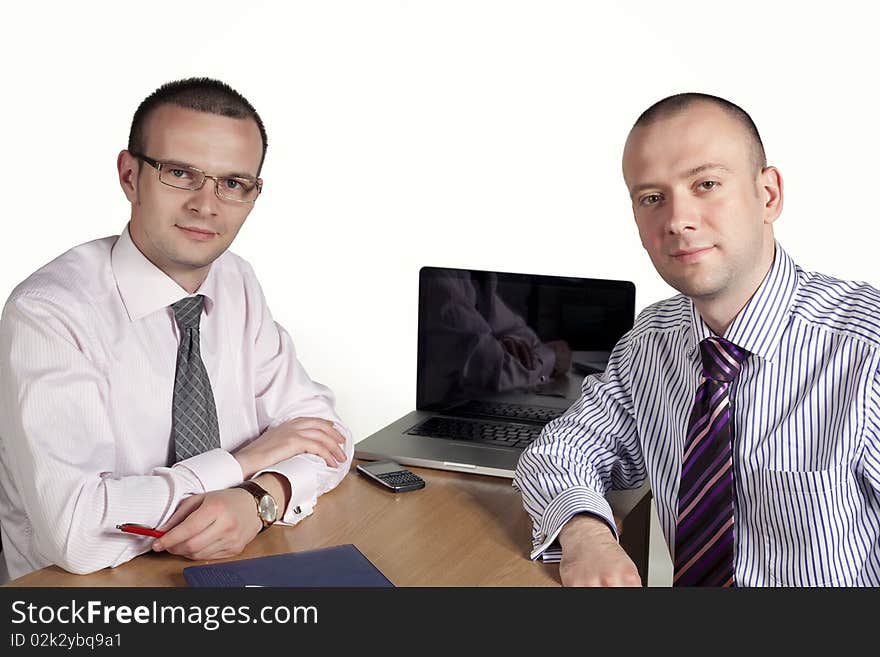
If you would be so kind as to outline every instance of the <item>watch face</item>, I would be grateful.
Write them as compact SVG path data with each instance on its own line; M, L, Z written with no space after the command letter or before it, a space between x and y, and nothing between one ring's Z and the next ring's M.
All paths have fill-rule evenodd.
M259 514L262 520L266 523L275 523L277 516L277 506L274 498L270 495L264 495L259 502Z

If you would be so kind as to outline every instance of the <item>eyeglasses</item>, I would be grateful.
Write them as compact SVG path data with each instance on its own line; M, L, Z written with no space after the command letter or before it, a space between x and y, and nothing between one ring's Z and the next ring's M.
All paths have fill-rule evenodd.
M177 163L158 161L139 153L130 153L138 159L157 169L160 182L174 188L195 191L200 190L208 178L215 181L215 193L220 199L243 203L254 203L262 189L262 179L239 176L213 176L197 168Z

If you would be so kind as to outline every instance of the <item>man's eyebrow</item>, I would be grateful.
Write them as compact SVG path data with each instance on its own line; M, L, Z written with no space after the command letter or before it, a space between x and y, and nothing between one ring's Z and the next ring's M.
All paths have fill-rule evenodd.
M199 168L191 164L175 159L160 159L159 162L165 165L172 166L177 166L189 168Z
M644 183L633 187L630 191L630 197L634 198L642 191L646 189L656 188L660 186L655 183Z
M258 177L249 173L241 173L231 172L229 173L215 174L219 177L224 178L242 178L252 180L257 180ZM201 167L181 161L172 159L163 161L164 164L171 166L179 166L204 171ZM210 172L205 172L211 175L215 175Z
M687 179L709 170L720 170L729 173L733 173L728 167L720 163L709 162L698 166L683 172L679 177L681 179ZM630 197L632 198L645 189L657 188L661 186L659 183L649 183L638 184L630 190Z
M706 163L693 168L683 173L681 178L690 178L708 170L716 169L724 171L728 173L733 173L730 169L724 165L719 163Z

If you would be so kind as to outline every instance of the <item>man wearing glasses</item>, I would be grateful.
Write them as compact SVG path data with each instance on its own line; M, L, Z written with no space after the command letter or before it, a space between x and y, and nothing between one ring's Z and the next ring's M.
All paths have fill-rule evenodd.
M262 192L260 173L268 144L263 123L249 101L220 81L200 78L167 83L144 100L134 115L128 146L116 161L120 184L131 205L130 222L121 235L77 246L34 273L11 293L0 323L0 526L9 575L14 578L52 563L78 574L118 565L152 548L199 560L236 556L258 533L277 521L293 525L311 513L319 495L335 487L347 472L353 449L351 434L336 415L332 391L310 380L298 361L289 334L273 321L251 266L227 250ZM118 530L127 523L166 531L160 539Z

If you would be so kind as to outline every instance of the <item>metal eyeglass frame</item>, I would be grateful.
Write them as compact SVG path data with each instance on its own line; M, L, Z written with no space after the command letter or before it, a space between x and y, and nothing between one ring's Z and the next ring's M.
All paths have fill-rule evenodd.
M238 203L254 203L259 196L262 190L262 180L258 178L253 178L241 176L216 176L208 174L204 171L196 167L179 163L158 161L143 154L130 151L132 156L146 163L156 169L159 174L159 182L167 186L177 189L192 191L197 191L203 188L205 182L208 178L213 179L216 196L222 200ZM220 193L219 184L221 179L236 179L246 181L254 184L257 190L257 194L252 200L243 200L231 198L224 196ZM164 167L172 168L175 167L193 171L199 173L202 177L201 184L197 187L183 187L174 185L163 180L161 174Z

